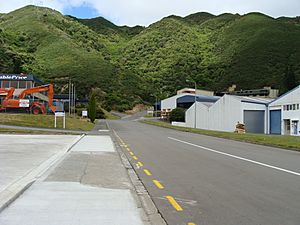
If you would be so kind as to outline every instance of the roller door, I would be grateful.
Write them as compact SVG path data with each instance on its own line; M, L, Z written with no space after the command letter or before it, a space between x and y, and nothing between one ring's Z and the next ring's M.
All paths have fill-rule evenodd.
M273 134L281 134L281 110L271 110L270 113L270 133Z
M244 110L244 120L245 128L247 133L264 133L265 123L265 111L259 110Z

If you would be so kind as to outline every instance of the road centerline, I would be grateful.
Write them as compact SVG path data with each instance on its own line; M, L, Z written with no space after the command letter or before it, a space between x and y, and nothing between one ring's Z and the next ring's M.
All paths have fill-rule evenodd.
M270 168L284 172L288 173L293 175L300 176L300 173L298 172L293 171L278 167L260 162L242 157L234 155L220 151L209 148L195 144L178 139L171 137L169 137L167 138L184 144L185 144L199 148L204 149L204 150L212 152L223 155L233 158L248 162L262 166L269 168Z

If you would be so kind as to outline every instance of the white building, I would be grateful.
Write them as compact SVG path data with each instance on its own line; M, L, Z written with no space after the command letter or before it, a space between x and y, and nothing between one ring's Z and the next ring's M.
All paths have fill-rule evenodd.
M269 128L268 133L273 134L291 135L295 135L300 136L300 126L299 128L300 111L299 107L300 101L300 86L297 87L283 95L278 98L269 104Z
M195 102L195 94L186 93L180 94L168 98L160 101L161 110L163 111L165 110L170 111L178 107L185 108L187 109L188 108ZM198 95L197 93L196 98L196 100L199 102L215 102L221 97L216 96Z
M222 131L234 132L237 123L240 122L245 124L246 132L251 133L268 133L267 115L268 116L267 104L273 99L246 97L229 95L225 95L214 103L203 103L197 102L196 109L196 128L202 129ZM186 111L186 127L195 127L195 103Z

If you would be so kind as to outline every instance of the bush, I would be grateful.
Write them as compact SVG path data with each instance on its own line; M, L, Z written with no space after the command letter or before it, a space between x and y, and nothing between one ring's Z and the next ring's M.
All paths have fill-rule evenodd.
M89 100L88 111L88 116L90 119L93 124L96 118L96 99L95 94L93 91L92 93Z
M181 108L177 108L173 110L170 113L169 118L170 122L176 121L177 122L185 122L185 109Z
M99 119L105 119L105 114L101 108L102 107L97 107L96 112L96 117L94 118Z

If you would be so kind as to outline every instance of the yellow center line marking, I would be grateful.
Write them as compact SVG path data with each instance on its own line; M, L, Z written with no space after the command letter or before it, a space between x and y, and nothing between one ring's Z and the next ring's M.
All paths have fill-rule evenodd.
M197 225L195 223L189 222L188 225Z
M141 168L143 165L143 163L139 162L137 163Z
M126 149L129 151L131 151L131 149L127 147Z
M174 208L178 211L183 211L182 207L180 206L172 196L166 196L167 199Z
M145 174L149 176L151 176L152 175L150 171L146 169L144 169Z
M129 154L133 156L135 154L133 152L129 152Z
M159 189L163 189L164 187L159 181L155 180L153 180L153 182Z
M137 160L139 159L135 156L133 156L133 159Z

